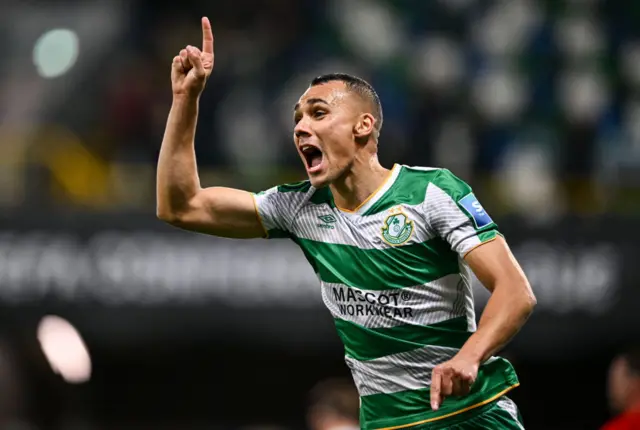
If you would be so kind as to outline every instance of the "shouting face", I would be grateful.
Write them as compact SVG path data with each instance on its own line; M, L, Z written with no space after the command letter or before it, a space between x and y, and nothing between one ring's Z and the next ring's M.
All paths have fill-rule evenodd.
M317 188L325 186L344 176L353 164L364 141L374 130L375 119L368 111L366 102L340 81L331 81L322 84L311 86L301 97L294 110L294 142L305 167L312 185Z

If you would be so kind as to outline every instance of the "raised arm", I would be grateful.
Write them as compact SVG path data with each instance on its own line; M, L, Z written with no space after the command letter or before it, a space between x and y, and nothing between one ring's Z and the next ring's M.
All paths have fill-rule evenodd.
M171 69L173 100L167 122L157 167L157 216L162 220L180 228L224 237L243 238L263 237L265 232L256 211L254 197L247 191L221 187L202 188L198 175L194 144L198 113L199 98L212 71L214 62L214 42L210 23L207 18L202 18L203 39L202 50L188 45L178 56L174 57Z

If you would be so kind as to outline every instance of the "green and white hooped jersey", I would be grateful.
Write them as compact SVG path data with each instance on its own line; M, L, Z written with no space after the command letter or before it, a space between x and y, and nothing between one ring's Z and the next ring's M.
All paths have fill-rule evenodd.
M329 188L314 189L308 181L275 187L255 195L257 211L269 238L289 238L299 245L320 280L323 300L335 320L336 328L345 348L345 357L361 397L361 425L363 429L400 428L441 419L490 402L519 384L510 362L494 356L483 364L470 394L460 398L448 397L438 411L431 411L429 390L432 368L455 355L476 328L470 271L463 258L470 250L498 236L497 227L477 200L469 186L446 169L411 167L395 164L383 186L355 211L346 211L336 207Z

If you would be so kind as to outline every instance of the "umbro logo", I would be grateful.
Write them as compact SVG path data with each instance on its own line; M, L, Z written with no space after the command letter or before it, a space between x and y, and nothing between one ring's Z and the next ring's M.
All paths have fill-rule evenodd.
M337 222L337 220L335 216L331 214L327 214L323 215L319 215L318 218L322 223L317 224L318 227L328 229L334 229L335 227L333 224Z
M327 215L322 215L318 216L318 220L319 219L325 223L328 224L334 223L337 221L334 215L330 214L325 214Z

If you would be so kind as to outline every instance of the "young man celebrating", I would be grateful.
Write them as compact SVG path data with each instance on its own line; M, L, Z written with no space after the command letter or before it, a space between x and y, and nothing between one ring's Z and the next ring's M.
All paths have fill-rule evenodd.
M496 226L467 185L446 169L409 167L395 164L391 170L380 165L376 154L383 117L379 97L366 81L337 73L316 78L294 107L294 145L307 169L309 181L275 187L259 194L221 187L202 188L198 178L194 146L199 99L214 65L213 37L209 20L202 18L203 40L202 51L189 45L174 58L171 70L173 100L159 158L157 184L157 217L180 228L231 238L290 238L300 246L320 280L323 299L333 317L361 399L360 426L366 429L432 428L489 429L522 429L516 405L504 395L519 383L511 363L493 355L518 332L536 303L528 282ZM470 270L492 293L476 330Z

